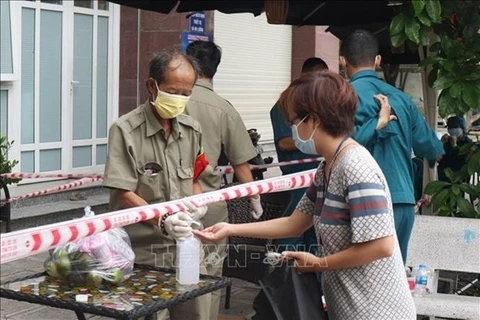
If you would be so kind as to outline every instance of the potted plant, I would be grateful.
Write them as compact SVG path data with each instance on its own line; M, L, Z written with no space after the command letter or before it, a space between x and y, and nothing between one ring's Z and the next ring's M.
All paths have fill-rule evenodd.
M415 49L419 46L429 46L429 51L434 54L422 60L419 65L424 67L429 65L433 68L428 75L428 85L437 90L441 90L438 100L439 115L444 118L452 114L462 116L471 111L480 107L480 18L478 1L467 0L459 1L437 0L412 0L405 3L393 19L390 25L391 42L394 47L399 47L406 44L410 49ZM445 172L449 181L434 181L429 183L425 190L426 194L432 195L433 209L439 215L480 218L480 183L470 184L470 177L480 174L480 151L477 144L472 143L461 147L460 154L468 154L466 163L459 172L455 173L450 169ZM429 43L433 32L440 39L434 43Z
M13 168L18 164L18 160L9 160L8 157L8 153L14 141L9 142L7 138L8 137L2 136L0 138L0 174L6 173L10 173ZM4 181L7 185L9 184L16 183L20 181L20 179L3 179Z

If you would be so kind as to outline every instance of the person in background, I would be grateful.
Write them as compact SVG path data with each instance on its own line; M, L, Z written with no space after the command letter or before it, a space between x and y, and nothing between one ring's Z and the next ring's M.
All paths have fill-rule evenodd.
M436 160L444 153L442 145L435 133L428 125L411 99L403 92L381 80L375 71L381 62L381 57L378 53L379 48L377 39L369 32L362 30L356 30L343 41L340 60L350 80L358 95L359 103L355 119L354 139L367 148L376 160L386 177L391 193L394 212L396 230L404 262L406 262L408 244L413 226L415 213L415 202L413 184L413 172L411 156L412 149L416 156L430 160ZM378 101L375 96L381 93L389 98L391 110L385 109L381 111Z
M389 189L384 174L370 153L350 137L354 129L355 114L357 107L357 96L350 84L337 74L326 71L306 74L294 81L281 96L280 103L285 118L292 124L293 136L297 145L310 149L316 154L322 154L326 160L318 167L313 183L308 189L291 216L261 222L242 224L219 223L202 231L193 230L197 236L210 241L217 241L229 236L239 236L272 239L297 235L304 232L313 225L322 243L322 253L320 257L307 252L283 251L282 256L294 259L294 267L301 273L322 272L323 290L328 308L328 316L330 320L416 319L415 305L408 287L406 275L395 231L392 204ZM383 107L388 105L388 98L378 95Z
M450 168L455 173L460 171L463 166L466 162L468 154L459 155L459 150L462 146L472 142L472 140L466 135L467 131L465 127L465 122L463 118L458 116L452 116L447 119L447 126L448 134L443 135L441 141L442 139L445 154L439 162L438 169L438 177L440 181L445 181L450 182L445 173L446 168Z
M197 61L199 68L199 76L193 89L192 95L186 107L185 112L201 124L203 135L203 143L207 159L211 166L202 176L199 181L204 192L216 190L220 188L222 176L221 172L210 170L218 165L222 151L233 167L235 175L240 183L254 182L254 180L247 161L255 157L256 153L246 128L238 112L229 102L214 92L212 82L214 76L220 63L222 54L220 47L212 42L194 41L187 47L186 54ZM203 226L208 227L216 223L228 221L228 214L226 202L220 202L208 206L208 210L202 220ZM220 246L205 246L205 256L214 255L222 259L216 259L214 264L206 265L208 274L216 276L222 276L223 259L225 255L226 239ZM210 313L210 320L217 320L220 304L221 290L212 293L212 299ZM251 214L254 219L259 219L263 212L259 195L250 198Z
M202 191L198 178L208 166L202 147L202 137L199 123L189 116L182 114L192 92L197 75L195 61L180 53L162 52L150 61L149 68L149 77L146 83L150 98L142 105L121 117L110 127L108 141L108 151L104 177L104 186L111 189L109 210L117 210L180 199ZM131 241L136 263L169 268L174 267L176 251L175 247L176 243L191 235L191 229L187 221L203 213L207 208L199 208L191 211L164 215L160 218L125 226ZM200 320L209 319L210 295L205 295L177 305L167 310L151 315L146 319L166 319L170 312L170 319L196 319ZM202 272L207 272L203 267Z
M298 149L292 136L292 130L281 116L279 102L277 102L270 111L270 117L273 129L275 148L279 162L314 158L319 156L311 153L313 151ZM299 237L280 239L275 242L277 245L277 251L281 252L285 250L296 250L307 251L312 253L316 253L318 244L314 228L312 227ZM328 66L323 59L312 57L304 61L301 72L301 75L312 72L328 70ZM318 162L306 163L279 167L284 175L310 170L318 167ZM306 188L291 190L292 201L285 212L285 217L292 214L296 206L305 192Z

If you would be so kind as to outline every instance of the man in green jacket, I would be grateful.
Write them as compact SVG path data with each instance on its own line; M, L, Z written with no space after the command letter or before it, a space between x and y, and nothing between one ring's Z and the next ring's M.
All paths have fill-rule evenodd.
M412 149L417 156L431 160L437 160L444 152L442 144L434 132L428 125L411 99L403 92L381 80L375 71L381 62L381 57L378 53L378 41L372 34L363 30L355 30L342 44L342 53L341 62L357 93L359 100L354 138L369 150L386 176L392 199L396 231L404 262L406 262L408 243L413 225L415 212L415 204L413 184ZM379 116L380 106L374 96L378 94L382 94L388 97L391 108L392 116L386 118Z

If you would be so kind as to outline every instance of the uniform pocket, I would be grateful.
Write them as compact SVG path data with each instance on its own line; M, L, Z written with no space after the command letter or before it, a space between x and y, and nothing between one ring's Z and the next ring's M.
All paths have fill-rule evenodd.
M193 167L183 168L185 167L178 167L177 170L177 174L180 179L184 180L188 179L192 180L194 171L193 172Z
M178 167L176 170L178 181L176 185L177 189L177 194L171 194L172 198L172 200L175 198L180 198L191 195L193 191L193 167Z
M146 173L144 167L137 167L138 176L138 180L136 193L141 197L148 202L162 200L158 197L163 198L163 195L161 195L160 180L160 174L156 174Z

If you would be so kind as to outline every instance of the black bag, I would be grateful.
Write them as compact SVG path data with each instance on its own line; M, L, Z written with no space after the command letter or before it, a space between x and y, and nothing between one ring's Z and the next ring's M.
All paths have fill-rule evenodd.
M253 305L256 315L252 318L255 320L327 320L328 318L323 306L321 296L322 296L315 273L305 273L299 274L293 267L283 263L281 266L275 267L274 271L259 282L262 289L259 294L255 299Z

